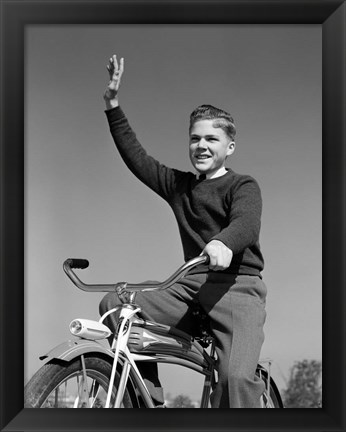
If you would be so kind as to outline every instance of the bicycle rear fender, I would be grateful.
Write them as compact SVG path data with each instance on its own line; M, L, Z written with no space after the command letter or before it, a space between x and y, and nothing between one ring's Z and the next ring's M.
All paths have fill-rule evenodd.
M82 339L76 339L74 340L68 340L58 345L51 350L46 354L39 357L41 361L42 360L49 361L53 359L57 359L68 362L77 357L83 354L92 353L99 353L103 354L107 356L111 359L113 359L114 355L112 351L106 348L98 342L92 340Z

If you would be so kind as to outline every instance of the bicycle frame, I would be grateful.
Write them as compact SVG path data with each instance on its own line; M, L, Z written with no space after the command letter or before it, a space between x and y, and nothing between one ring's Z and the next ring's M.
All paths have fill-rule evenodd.
M210 355L191 336L157 323L140 320L135 316L141 310L134 302L136 292L143 291L164 290L180 279L191 269L208 261L208 257L204 255L187 262L182 266L168 279L162 283L152 284L138 284L118 283L114 285L88 285L82 282L73 271L72 268L86 268L89 263L85 260L77 260L69 259L64 262L63 268L66 274L79 289L91 292L99 291L108 292L116 292L120 295L131 292L129 302L125 303L120 306L109 311L100 318L99 323L103 323L107 316L120 310L118 325L115 332L111 352L114 353L111 380L105 405L109 408L116 370L120 361L122 365L122 372L114 407L119 407L124 393L131 368L133 372L137 386L141 388L142 398L146 406L150 407L154 405L149 392L135 363L140 361L175 364L184 366L205 375L203 390L201 401L201 407L207 407L212 386L215 381L215 372L214 343L212 343ZM139 333L144 334L152 340L147 343L147 350L139 349L136 345L135 340Z
M124 282L110 285L88 285L82 282L73 271L74 268L87 268L89 264L86 260L70 259L65 261L63 267L65 272L75 285L82 290L92 292L115 292L122 298L127 296L126 300L115 308L108 311L97 321L77 319L72 321L70 325L70 332L79 338L74 341L69 341L60 345L41 358L50 361L57 359L67 362L80 358L81 372L81 386L75 403L92 408L97 391L92 383L90 394L88 388L86 362L87 356L93 355L107 361L111 367L110 380L105 389L107 393L105 407L120 408L127 387L136 391L138 400L138 392L141 398L141 405L150 408L156 407L138 368L138 362L169 363L186 367L204 375L204 384L200 404L200 408L208 408L210 394L216 380L216 363L214 342L212 338L209 353L202 346L197 339L181 331L159 323L141 319L138 314L141 310L135 302L136 291L149 291L166 289L185 275L189 270L198 265L206 263L208 257L200 256L186 263L164 282L151 284L128 284ZM96 340L109 338L112 332L102 323L112 313L118 313L117 327L115 331L111 347L107 348ZM267 392L270 396L270 386L275 385L270 376L270 370L271 360L267 360L268 370L264 367L263 362L258 365L257 374L264 376L268 384ZM115 376L117 380L117 392L114 392Z
M129 302L109 311L99 319L101 323L109 314L120 310L118 326L115 332L112 348L114 355L112 372L106 404L106 408L109 407L115 375L119 359L121 359L122 369L117 395L114 405L114 409L120 406L131 368L134 370L137 380L136 384L140 384L142 391L142 398L148 407L153 405L150 394L143 380L136 364L138 362L146 362L169 363L183 366L205 375L201 404L200 408L207 408L211 389L215 379L215 372L214 343L212 343L210 355L190 336L182 332L172 329L168 326L136 318L136 313L141 312L139 308Z

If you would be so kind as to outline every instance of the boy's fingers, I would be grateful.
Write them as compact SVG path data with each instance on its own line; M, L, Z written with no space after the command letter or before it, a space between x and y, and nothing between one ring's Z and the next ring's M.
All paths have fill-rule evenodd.
M217 257L210 255L209 254L210 259L209 266L209 268L214 269L216 266L217 268Z
M115 55L113 55L113 61L115 69L116 71L118 68L117 56Z
M119 79L121 76L124 70L124 58L121 58L119 64L116 55L114 55L110 58L109 62L109 66L108 64L107 69L111 76L111 80L112 78L116 78ZM116 75L115 77L113 76Z
M109 74L109 79L112 80L113 78L114 69L113 69L112 65L107 65L107 69Z
M121 58L120 61L120 73L122 74L124 70L124 58Z
M110 71L114 70L114 65L112 60L111 58L107 66L107 69Z

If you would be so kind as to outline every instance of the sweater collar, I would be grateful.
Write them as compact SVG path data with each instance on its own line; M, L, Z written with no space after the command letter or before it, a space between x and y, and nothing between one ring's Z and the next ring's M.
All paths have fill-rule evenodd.
M196 180L199 182L205 181L210 182L216 181L220 179L222 179L229 175L232 171L231 169L227 168L226 167L226 171L223 175L216 177L208 179L206 178L206 174L196 175Z

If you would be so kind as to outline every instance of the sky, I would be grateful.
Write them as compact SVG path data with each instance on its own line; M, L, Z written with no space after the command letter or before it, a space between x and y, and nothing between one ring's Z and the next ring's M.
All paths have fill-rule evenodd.
M107 62L112 53L125 58L125 68L120 93L120 103L140 141L149 154L168 166L193 172L188 155L188 119L195 106L207 103L229 111L234 118L237 130L236 150L227 163L235 172L252 175L262 188L263 208L260 242L265 261L263 277L268 289L265 337L261 357L274 359L272 373L281 388L285 387L291 365L302 359L322 360L322 38L321 26L317 25L30 25L26 27L25 46L25 380L29 379L42 363L38 357L70 337L68 326L73 318L98 319L98 306L103 294L82 292L73 286L62 270L63 261L71 256L90 260L89 268L78 273L86 283L140 282L147 280L164 280L183 264L183 254L177 225L169 206L130 173L119 156L112 141L104 112L103 94L108 81ZM163 384L171 395L184 393L195 399L199 397L201 379L195 372L165 365L161 370Z

